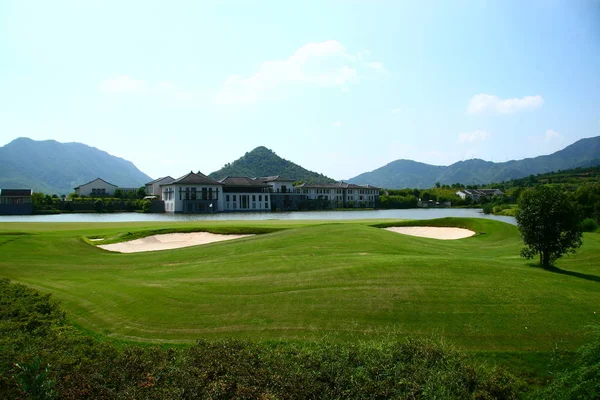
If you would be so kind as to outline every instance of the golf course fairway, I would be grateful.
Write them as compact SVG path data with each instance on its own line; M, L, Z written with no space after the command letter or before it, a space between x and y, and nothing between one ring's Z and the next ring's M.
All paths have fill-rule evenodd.
M585 342L585 326L600 322L600 233L584 233L582 248L575 254L559 259L555 270L537 268L537 261L520 258L521 243L517 226L491 220L446 218L426 221L225 221L170 223L0 223L0 276L53 295L76 326L98 336L127 341L162 343L192 343L198 339L236 338L262 340L376 340L392 336L442 337L468 352L549 352L558 345L570 351ZM171 250L125 254L109 252L93 245L87 238L104 238L104 242L115 242L161 233L200 230L218 233L258 234L245 238ZM474 236L458 240L440 240L397 234L380 228L400 225L461 227L477 232Z

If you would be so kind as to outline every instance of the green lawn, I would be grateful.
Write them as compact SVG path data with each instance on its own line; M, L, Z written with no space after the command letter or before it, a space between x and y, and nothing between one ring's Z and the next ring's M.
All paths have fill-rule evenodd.
M0 275L52 294L58 299L74 323L86 330L115 339L173 343L192 342L198 338L249 338L255 340L311 340L324 338L332 340L379 339L390 335L443 336L467 351L501 353L548 352L558 344L562 349L575 349L585 341L585 325L600 323L600 233L584 233L584 244L578 253L558 260L559 271L544 271L518 256L521 245L516 226L483 219L447 219L419 222L419 224L468 226L480 234L467 239L448 241L411 237L373 227L383 221L240 221L168 223L0 223ZM86 243L83 236L136 237L143 231L170 228L237 232L260 228L274 232L233 241L168 251L131 254L110 253Z

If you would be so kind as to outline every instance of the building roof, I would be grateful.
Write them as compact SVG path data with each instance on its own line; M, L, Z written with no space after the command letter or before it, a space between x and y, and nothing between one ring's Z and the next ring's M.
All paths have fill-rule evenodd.
M19 197L31 196L32 194L32 189L0 189L0 196L4 196Z
M166 177L161 177L154 180L145 184L146 185L151 185L155 183L159 182L166 179L169 179L170 181L166 183L169 183L175 180L175 179L169 176L164 176Z
M181 185L182 184L190 184L190 185L194 184L215 185L223 185L222 183L214 180L203 174L199 171L195 174L192 170L191 172L171 182L164 184L159 185L164 186L175 184Z
M278 176L257 177L253 179L264 182L283 181L290 182L294 182L294 179L290 179L282 178L281 176L277 175Z
M464 189L457 192L458 193L462 192L468 195L485 196L493 195L499 192L503 194L502 190L497 189Z
M302 184L295 187L302 188L313 188L334 189L374 189L379 190L379 188L369 185L359 185L346 183L342 181L342 182L331 183L319 184Z
M100 178L97 178L91 181L74 188L75 190L81 188L79 187L84 186L92 183L99 180L107 184L116 187L114 188L118 188L118 186L110 183Z
M231 186L254 187L268 187L269 185L262 181L255 180L251 178L245 177L232 177L228 176L218 181L227 186Z

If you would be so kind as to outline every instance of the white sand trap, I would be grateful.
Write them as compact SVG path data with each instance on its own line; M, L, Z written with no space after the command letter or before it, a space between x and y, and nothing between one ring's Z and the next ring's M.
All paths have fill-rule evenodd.
M420 227L417 226L413 227L395 227L385 228L386 230L402 234L421 237L445 240L452 240L466 238L475 235L475 232L467 229L448 227Z
M176 233L155 235L126 242L103 245L98 245L98 247L114 252L127 253L167 250L211 243L216 242L236 239L251 236L247 234L241 235L231 235L215 234L207 232L193 232L191 233Z

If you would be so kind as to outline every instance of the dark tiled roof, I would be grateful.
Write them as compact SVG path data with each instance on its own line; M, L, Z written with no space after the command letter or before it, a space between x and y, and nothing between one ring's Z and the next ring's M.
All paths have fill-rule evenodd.
M301 188L312 188L333 189L375 189L379 190L380 189L370 185L362 185L351 184L343 182L336 182L338 183L316 184L303 184L296 187Z
M110 183L100 178L97 178L91 181L74 188L74 189L78 189L82 186L84 186L94 182L98 180L99 180L107 184L115 187L116 188L119 186Z
M313 188L334 189L341 189L346 187L347 186L343 186L341 183L337 183L317 184L308 184L304 183L295 187L300 188Z
M287 179L280 177L282 176L277 175L277 176L257 177L253 179L264 182L283 181L288 181L292 182L295 180L293 179Z
M32 189L0 189L0 196L5 196L22 197L31 196L32 194Z
M158 182L163 180L166 179L170 179L170 181L165 183L166 184L171 182L175 179L169 176L165 176L167 177L161 177L154 180L145 184L146 185L151 185Z
M246 177L230 177L228 176L218 181L227 186L235 186L256 187L269 187L266 183Z
M195 184L216 185L222 185L222 183L214 180L199 172L195 174L192 170L191 172L169 183L160 185L163 186L173 184Z

